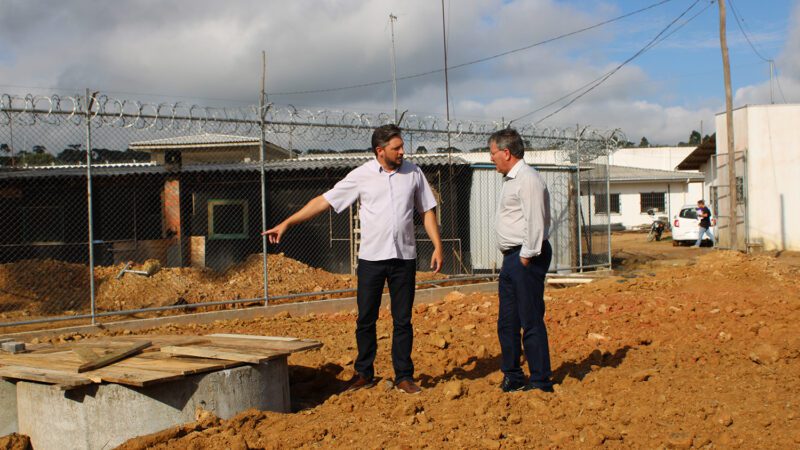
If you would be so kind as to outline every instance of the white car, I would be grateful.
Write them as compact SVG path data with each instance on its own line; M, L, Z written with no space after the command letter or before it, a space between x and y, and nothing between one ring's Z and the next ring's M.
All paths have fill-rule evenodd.
M672 233L673 245L677 246L682 244L693 245L697 240L699 232L699 220L697 214L697 206L689 204L683 206L678 214L673 216ZM716 239L717 238L716 227L716 220L714 212L711 210L711 231ZM711 241L707 235L703 239L704 244Z

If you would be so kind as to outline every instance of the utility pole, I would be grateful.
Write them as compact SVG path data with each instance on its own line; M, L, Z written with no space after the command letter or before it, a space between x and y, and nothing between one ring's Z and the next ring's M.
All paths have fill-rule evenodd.
M449 102L448 66L447 59L447 42L446 35L445 12L444 0L441 0L442 14L443 48L444 46L444 67L445 83L446 105L447 134L448 156L449 158L451 145L450 138L450 125Z
M394 115L395 125L398 121L397 94L396 66L395 42L394 31L394 23L398 18L390 12L389 17L391 31L392 51L391 55L392 57L392 75L393 97L393 101Z
M720 20L720 40L723 64L725 90L726 110L726 122L728 158L729 210L730 248L738 249L737 216L737 192L735 162L734 133L733 124L732 96L730 68L726 35L726 21L725 0L718 0Z
M774 104L774 89L773 85L774 79L774 61L770 59L769 61L770 71L770 104Z

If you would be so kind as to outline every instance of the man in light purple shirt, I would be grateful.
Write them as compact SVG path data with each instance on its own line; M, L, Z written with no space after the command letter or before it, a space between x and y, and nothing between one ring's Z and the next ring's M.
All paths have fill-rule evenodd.
M504 377L500 387L505 392L536 389L552 393L551 371L547 331L544 320L545 306L543 298L546 274L551 263L552 249L548 241L550 221L550 205L548 188L539 173L524 162L524 142L515 129L503 129L492 134L489 140L490 157L496 168L504 177L496 218L496 231L498 246L504 257L498 280L499 308L498 313L498 335L502 354L501 367ZM531 375L527 380L520 365L523 347Z
M389 124L376 128L372 136L372 148L376 158L353 170L330 190L313 199L297 212L273 228L262 233L268 236L270 243L278 244L284 233L292 226L310 219L332 207L338 214L360 199L361 243L359 250L357 303L358 311L356 334L358 355L354 365L356 373L347 385L349 390L371 387L375 385L374 362L377 350L376 326L384 283L388 283L393 321L392 359L395 375L395 387L402 392L416 394L422 390L413 382L414 367L411 358L413 335L411 320L415 292L416 252L414 225L414 209L423 216L424 227L434 246L430 267L436 272L440 271L443 259L441 241L435 211L437 204L426 178L418 166L404 159L404 143L399 126Z

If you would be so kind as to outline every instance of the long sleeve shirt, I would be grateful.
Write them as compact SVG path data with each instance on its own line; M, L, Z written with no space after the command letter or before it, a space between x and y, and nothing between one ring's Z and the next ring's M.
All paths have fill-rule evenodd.
M398 169L392 172L388 172L374 159L353 170L323 196L338 214L360 198L361 244L359 250L359 258L370 261L378 261L390 259L416 259L416 245L413 216L415 210L421 214L435 207L437 203L430 187L421 169L410 161L404 161Z
M537 171L520 159L512 168L504 178L496 218L496 225L497 245L501 252L521 245L520 257L529 258L540 255L543 241L549 238L549 233L551 218L549 192L543 179Z

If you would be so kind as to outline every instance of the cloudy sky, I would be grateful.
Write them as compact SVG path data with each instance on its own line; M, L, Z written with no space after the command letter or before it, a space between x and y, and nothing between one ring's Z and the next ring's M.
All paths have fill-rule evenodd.
M302 107L375 112L392 110L391 82L350 89L336 89L392 79L389 14L394 13L399 107L412 113L445 115L444 73L402 78L443 68L442 19L441 3L433 0L396 0L120 1L77 1L0 0L0 93L80 93L87 87L113 96L151 101L178 100L203 104L256 104L261 74L261 49L267 52L267 89L270 101ZM545 126L573 126L577 123L603 128L622 128L632 141L644 136L654 143L675 144L704 122L704 133L712 132L714 114L725 106L718 36L718 6L706 0L670 0L647 11L565 38L449 71L451 116L457 119L517 119ZM445 0L449 66L454 66L517 49L596 24L660 2L656 0ZM728 3L728 33L736 105L770 102L769 65L760 58L775 59L779 83L774 86L776 102L800 102L800 3L790 0L734 0L733 4L758 56L740 30ZM609 79L559 112L576 90L605 75L636 54L693 4L692 8L661 35L663 40L613 74Z

